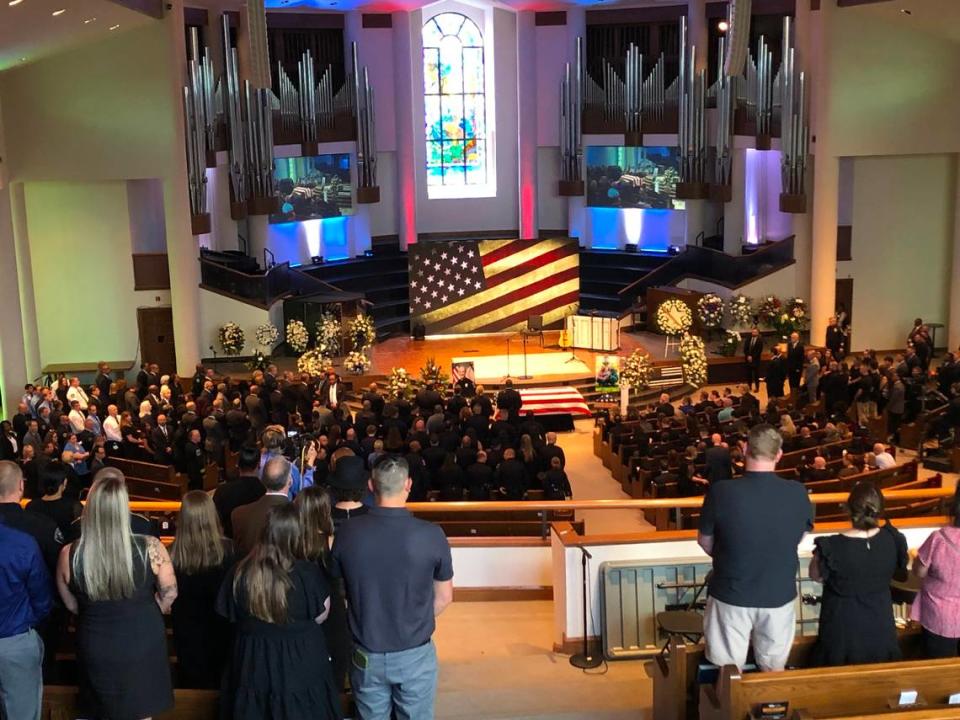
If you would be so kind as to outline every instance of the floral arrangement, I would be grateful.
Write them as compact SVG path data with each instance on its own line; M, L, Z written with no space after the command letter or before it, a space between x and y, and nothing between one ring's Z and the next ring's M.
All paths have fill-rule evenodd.
M355 374L359 375L366 371L371 365L370 361L363 352L355 350L347 354L344 363L344 367L349 371Z
M246 367L250 370L264 370L269 359L269 356L265 356L263 352L258 348L250 359L246 363Z
M770 327L775 327L784 313L783 304L780 299L773 295L769 295L760 300L757 309L757 313L759 321Z
M442 386L447 384L449 380L449 376L442 370L433 357L429 357L426 362L425 366L420 369L420 382L425 385L431 385Z
M727 311L732 327L747 327L751 325L753 320L752 305L750 299L743 295L738 294L729 299L727 305Z
M372 318L365 314L358 314L350 323L348 333L353 342L354 349L362 353L373 344L376 338L376 333L374 323Z
M676 299L671 299L662 303L658 308L656 314L656 325L666 335L680 335L687 332L692 325L693 319L691 309L683 302Z
M721 355L728 357L736 355L742 342L742 338L739 332L728 329L725 332L719 351Z
M318 347L305 352L298 358L297 365L299 373L306 373L313 377L317 377L323 375L330 363L330 359L324 355Z
M646 388L649 384L650 375L653 367L648 353L641 353L640 350L634 350L632 354L626 358L623 362L620 375L621 380L632 389L639 390Z
M684 333L681 339L679 349L683 374L685 382L696 387L702 387L707 382L707 361L704 342L700 337Z
M271 348L276 344L279 339L279 329L271 323L267 323L257 327L255 331L255 338L258 345L267 348Z
M243 350L245 343L245 336L244 332L240 326L233 322L228 322L219 328L219 343L223 351L227 355L239 355Z
M302 321L294 319L289 321L286 326L286 341L291 350L296 353L303 353L306 349L309 343L310 339L309 333L305 325Z
M326 311L321 314L321 317L316 326L317 347L328 357L334 357L340 355L342 325L340 321L332 312Z
M795 297L789 299L786 303L786 307L787 311L797 328L805 328L809 322L809 313L805 301L801 298Z
M707 293L700 298L697 304L698 317L703 327L709 329L718 328L722 324L724 304L722 298L714 293Z
M391 373L387 381L386 390L389 399L394 400L409 397L413 390L412 380L407 371L402 368L392 368Z

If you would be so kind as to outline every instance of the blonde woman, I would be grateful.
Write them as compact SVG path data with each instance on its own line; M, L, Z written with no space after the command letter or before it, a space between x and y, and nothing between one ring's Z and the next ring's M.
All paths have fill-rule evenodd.
M178 687L218 689L232 640L230 626L215 610L216 599L224 577L233 564L234 554L232 542L224 537L213 500L202 490L189 491L182 499L175 541L171 548L171 559L177 577L178 596L172 607L172 627L178 662L177 667Z
M173 707L171 678L162 613L168 612L177 594L176 578L167 551L156 538L133 534L130 527L129 498L122 473L114 468L107 468L97 473L81 517L81 538L62 549L57 568L57 587L67 609L77 615L77 649L83 715L128 720L149 718Z

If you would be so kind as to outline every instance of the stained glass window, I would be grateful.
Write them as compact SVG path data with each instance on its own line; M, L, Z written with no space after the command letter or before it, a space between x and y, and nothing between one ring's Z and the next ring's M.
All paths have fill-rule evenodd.
M479 29L473 21L460 13L444 12L428 20L422 28L425 108L426 164L428 186L459 186L484 185L487 181L484 60L483 39Z

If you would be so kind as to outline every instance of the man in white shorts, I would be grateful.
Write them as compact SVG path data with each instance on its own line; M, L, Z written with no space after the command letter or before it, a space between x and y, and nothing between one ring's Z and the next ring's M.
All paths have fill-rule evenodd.
M795 635L796 574L798 566L797 545L813 525L813 508L801 483L781 478L773 472L782 454L782 437L772 425L760 424L749 432L745 476L712 485L705 499L700 521L698 543L714 559L705 616L706 657L709 661L720 666L731 664L743 668L752 644L757 665L764 671L784 670Z

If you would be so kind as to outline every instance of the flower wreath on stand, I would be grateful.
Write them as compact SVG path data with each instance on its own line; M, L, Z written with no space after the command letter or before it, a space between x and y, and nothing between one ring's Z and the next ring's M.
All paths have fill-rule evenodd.
M808 326L810 317L806 303L802 298L796 297L789 299L786 303L786 309L792 320L796 329L804 329Z
M727 306L727 310L730 320L732 326L739 328L751 327L753 323L752 303L746 296L738 294L729 299Z
M376 338L376 332L373 320L371 317L365 314L359 314L350 322L348 332L353 344L354 349L362 353L368 348L372 346Z
M233 322L227 322L218 329L219 343L223 351L226 355L233 356L239 355L243 350L245 343L245 333L239 325Z
M386 388L386 392L389 399L393 400L409 398L412 391L411 377L405 368L392 368L391 373L387 381Z
M354 350L348 353L344 361L344 366L347 371L357 375L363 374L371 365L370 361L363 352Z
M267 323L257 327L255 331L255 338L258 345L265 348L270 351L279 339L279 329L271 323Z
M680 341L679 350L683 374L685 382L696 387L702 387L707 382L707 361L704 341L699 337L685 332Z
M718 352L723 356L730 357L736 355L741 344L742 338L739 332L727 328L724 333L723 341Z
M669 299L662 303L656 311L656 320L657 326L665 335L678 336L684 334L689 330L693 322L692 312L687 304L677 299Z
M772 328L776 328L781 319L783 312L783 304L776 296L770 295L761 299L757 308L757 315L760 322Z
M721 297L714 293L707 293L698 300L697 307L698 317L703 327L710 330L719 328L723 320L723 309L724 305Z
M635 350L623 362L620 375L621 381L627 385L630 389L639 391L648 387L651 373L653 367L648 353L643 353L639 350Z
M298 358L297 365L299 373L306 373L313 377L320 377L325 373L330 364L330 359L324 355L318 347L305 352Z
M306 350L310 340L309 333L305 325L302 321L294 319L289 321L286 326L286 342L292 352L297 353L302 353Z
M420 369L420 382L424 385L445 386L449 381L449 376L442 370L433 357L429 357L426 361L426 365Z
M340 355L342 324L332 312L326 311L321 314L321 319L316 323L317 341L317 347L328 357L335 357Z

